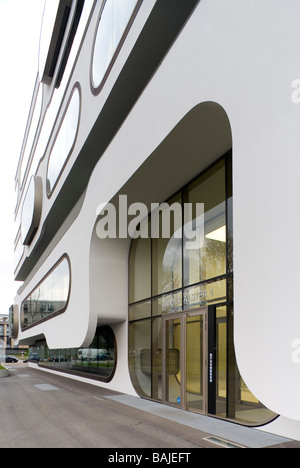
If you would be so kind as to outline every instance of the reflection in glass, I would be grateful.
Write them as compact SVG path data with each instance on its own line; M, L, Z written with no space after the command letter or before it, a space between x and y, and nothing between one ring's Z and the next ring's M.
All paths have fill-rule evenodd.
M129 368L132 381L135 388L141 396L151 397L151 319L146 320L142 320L130 323L129 326Z
M94 88L99 87L101 83L123 35L130 19L137 4L137 0L106 0L104 8L102 12L97 32L94 48L92 63L92 81Z
M49 349L45 341L37 343L35 347L30 349L29 356L33 356L39 361L40 365L62 371L66 371L72 373L88 374L99 377L106 381L110 380L115 370L116 362L116 350L114 333L110 327L105 326L97 328L94 338L90 346L85 348L53 349Z
M204 410L202 405L207 393L209 411L220 417L250 423L260 423L269 421L275 416L253 396L240 376L235 358L233 328L233 261L231 155L227 155L175 195L167 204L179 203L180 221L176 223L176 216L172 214L169 236L164 236L161 227L162 213L159 218L160 231L158 236L152 236L152 243L133 239L129 263L130 300L129 313L129 368L134 387L141 396L164 401L198 411ZM208 381L207 373L203 371L203 358L208 354L208 345L203 352L203 321L197 309L209 306L207 327L211 349L216 351L208 356L214 381ZM194 309L196 316L189 315L186 322L181 318ZM196 240L198 244L193 242L193 233L197 233ZM134 304L135 299L139 298L140 302ZM161 390L164 382L164 394ZM209 392L205 391L209 384ZM171 316L176 313L176 318Z
M182 310L182 290L174 292L169 294L165 294L156 298L152 299L152 315L155 316L165 314L169 314L177 312Z
M166 360L165 364L166 368L165 397L166 401L172 403L176 403L181 400L182 395L181 390L181 322L181 318L166 320Z
M160 237L152 239L152 295L157 295L180 288L182 284L182 220L181 193L179 195L170 200L165 208L161 210L157 216ZM152 219L151 226L154 224Z
M133 281L130 281L129 298L130 303L136 302L151 297L151 241L150 237L146 238L139 237L132 244L130 255L129 270L130 277Z
M40 220L42 205L42 181L41 177L37 176L32 176L24 199L21 216L21 237L23 245L30 245L31 242L35 233L38 228Z
M35 200L36 196L35 183L34 178L32 178L29 184L24 200L22 209L21 220L21 237L23 245L27 244L26 238L31 227L34 215L35 207Z
M194 315L196 316L187 317L186 322L186 401L187 407L200 411L204 411L204 330L204 322L203 315Z
M72 96L65 115L49 157L47 176L47 192L50 194L59 176L75 142L79 122L80 102L80 94L78 88L75 88L73 92Z
M183 300L184 310L195 309L207 305L225 301L226 299L226 279L222 279L214 282L209 282L187 288L184 289Z
M39 322L64 309L68 300L70 285L70 272L68 259L64 258L40 284L26 299L22 304L23 318L22 328L24 329Z
M145 302L140 302L136 304L131 305L129 309L129 320L137 320L139 319L151 317L151 301L143 301Z
M152 320L152 398L156 400L162 400L162 317L157 317Z
M22 244L21 236L19 236L16 247L15 246L14 257L14 262L13 266L15 271L23 255L24 249L23 242Z
M184 285L189 285L222 275L226 273L226 207L225 200L226 196L225 191L225 163L222 161L212 169L188 186L185 192L185 196L184 203L192 203L193 209L188 220L185 216L185 221L193 222L193 229L199 230L200 245L193 248L187 248L189 240L185 238L184 245ZM197 203L203 204L203 215L196 217L196 209Z
M20 185L23 186L24 179L30 158L31 152L36 134L39 121L41 112L42 103L43 87L39 86L38 92L34 106L33 116L30 123L30 127L23 156L21 164L20 175Z
M114 370L115 364L115 342L114 335L110 327L103 327L98 329L91 345L87 348L82 348L78 349L76 359L71 362L72 370L93 374L100 375L105 378L109 378Z

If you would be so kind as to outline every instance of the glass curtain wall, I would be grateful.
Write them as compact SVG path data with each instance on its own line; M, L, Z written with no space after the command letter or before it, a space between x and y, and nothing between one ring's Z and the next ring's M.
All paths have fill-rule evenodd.
M216 376L214 404L208 407L214 408L213 414L250 424L257 424L270 420L274 415L260 404L247 388L240 376L236 365L233 342L233 317L232 210L231 153L228 153L202 174L182 189L169 200L164 210L159 213L160 229L163 224L163 217L169 205L170 234L168 238L163 237L161 230L158 238L146 239L138 238L133 240L129 260L129 368L133 384L139 394L143 397L159 401L163 400L162 377L163 317L170 314L196 310L205 306L214 306L214 314L216 359L214 372ZM197 349L197 343L192 345L187 338L186 353L190 356L193 346ZM175 205L181 207L181 220L176 215ZM152 227L154 221L149 217ZM171 371L167 371L167 376L171 375Z

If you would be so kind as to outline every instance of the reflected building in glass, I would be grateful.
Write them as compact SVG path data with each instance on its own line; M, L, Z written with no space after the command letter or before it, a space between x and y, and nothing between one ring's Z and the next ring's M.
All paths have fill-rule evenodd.
M299 179L299 142L296 104L289 98L287 77L293 75L296 50L287 52L279 38L289 36L292 49L298 43L300 6L294 3L287 12L284 2L276 2L271 23L267 2L240 6L240 1L224 2L149 0L46 0L41 30L40 54L35 85L16 174L15 280L21 283L10 312L15 343L29 346L34 366L87 381L102 387L174 407L286 435L300 433L298 342L300 325L296 296L299 279L298 219ZM256 70L260 80L254 80L249 70ZM277 67L282 60L286 67Z

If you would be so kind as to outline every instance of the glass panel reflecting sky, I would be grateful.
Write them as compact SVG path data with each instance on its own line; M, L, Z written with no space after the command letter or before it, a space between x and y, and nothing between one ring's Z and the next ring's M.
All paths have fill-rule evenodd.
M70 284L70 272L68 260L65 257L58 265L25 300L22 305L23 313L23 329L40 321L61 310L66 306L69 294Z
M31 152L35 137L40 117L41 112L42 100L42 92L43 94L42 86L40 86L37 95L35 104L32 118L26 144L22 160L20 172L20 183L22 187L26 171L29 161Z
M95 42L92 66L92 81L95 88L97 88L101 83L109 65L117 48L135 7L137 3L137 0L107 0L104 7L99 24Z
M47 180L48 185L47 190L48 194L51 192L60 174L72 148L76 137L79 120L80 104L80 96L78 88L75 88L62 123L49 158Z

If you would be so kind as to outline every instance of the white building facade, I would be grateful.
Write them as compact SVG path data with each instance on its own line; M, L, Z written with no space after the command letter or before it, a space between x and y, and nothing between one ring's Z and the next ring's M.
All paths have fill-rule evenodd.
M47 0L45 6L36 83L16 177L17 204L16 208L15 279L23 282L13 304L13 335L19 344L29 345L42 367L88 381L104 387L181 408L222 418L300 439L300 316L297 303L300 272L298 201L300 197L300 137L300 73L298 55L300 5L298 1L190 0ZM182 217L170 216L170 235L150 235L152 204L163 204L158 221L178 207ZM195 233L198 244L190 246L190 232Z

